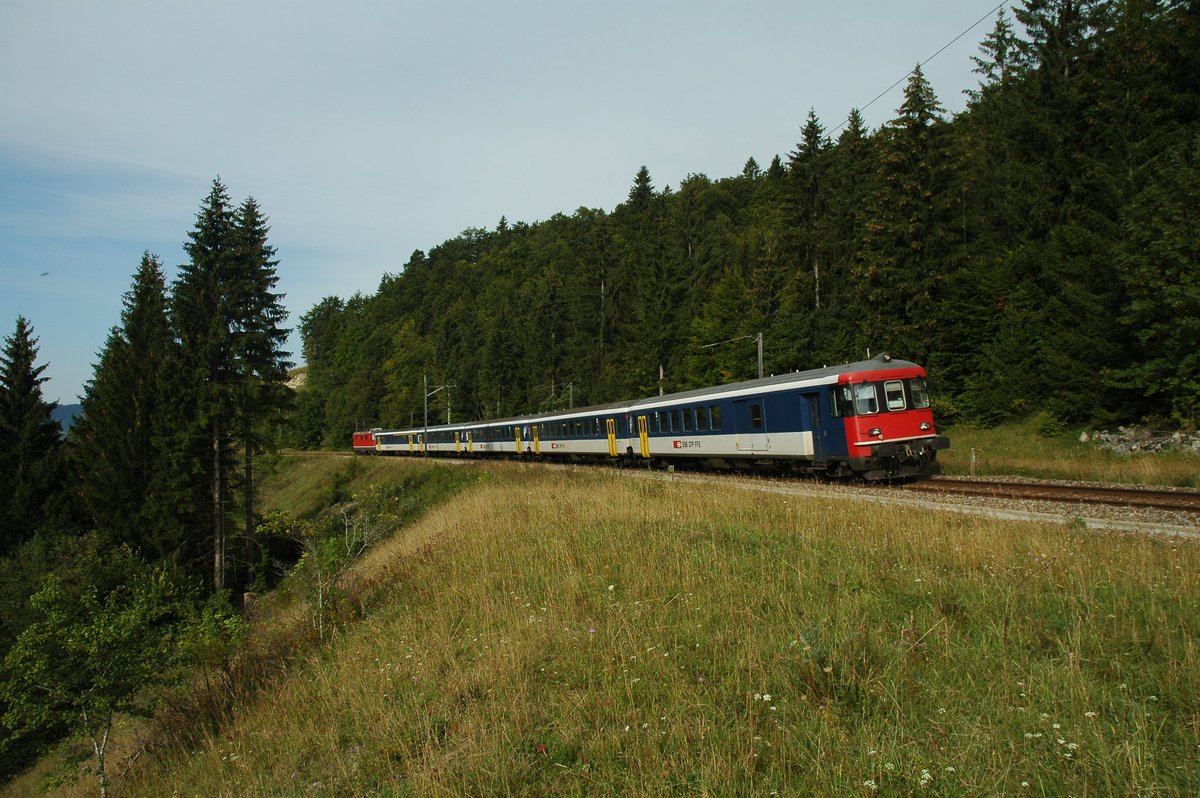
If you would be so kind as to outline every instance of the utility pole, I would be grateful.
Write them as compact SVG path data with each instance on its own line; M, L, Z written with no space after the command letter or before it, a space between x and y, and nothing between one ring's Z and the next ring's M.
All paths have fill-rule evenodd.
M427 454L428 450L428 416L429 412L428 403L429 398L444 389L455 387L453 383L444 384L436 387L431 391L429 387L427 372L423 377L424 425L422 441L423 452ZM449 406L447 406L447 424L449 424Z

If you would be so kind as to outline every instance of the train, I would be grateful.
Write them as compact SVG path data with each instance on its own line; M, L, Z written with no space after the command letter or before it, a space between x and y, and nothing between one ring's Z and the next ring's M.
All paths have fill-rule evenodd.
M867 360L623 402L501 419L394 429L377 428L353 433L352 447L356 453L417 456L500 457L570 462L604 461L620 465L643 464L655 467L677 465L729 470L789 472L868 481L894 481L919 478L938 473L937 452L950 447L949 439L937 433L923 366L882 354Z

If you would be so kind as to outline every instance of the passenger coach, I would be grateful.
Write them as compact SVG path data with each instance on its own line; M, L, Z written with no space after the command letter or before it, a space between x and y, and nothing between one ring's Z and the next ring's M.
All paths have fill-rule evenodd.
M628 402L516 418L396 430L375 430L355 433L353 445L357 452L412 455L501 456L581 461L602 460L655 465L694 463L716 468L794 471L873 480L908 478L937 472L936 452L949 446L948 439L936 433L923 367L882 355L870 360Z

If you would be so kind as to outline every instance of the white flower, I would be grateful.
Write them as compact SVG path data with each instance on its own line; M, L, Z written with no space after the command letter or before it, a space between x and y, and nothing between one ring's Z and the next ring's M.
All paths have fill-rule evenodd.
M762 696L762 700L765 704L770 702L772 698L770 694L763 694Z
M873 791L877 790L877 786L876 782L872 779L868 779L863 782L863 786L864 786Z

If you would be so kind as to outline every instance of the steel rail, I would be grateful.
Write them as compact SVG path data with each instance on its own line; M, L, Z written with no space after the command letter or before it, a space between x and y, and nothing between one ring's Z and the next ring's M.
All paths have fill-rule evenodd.
M1050 501L1062 503L1095 504L1200 512L1200 491L1189 489L1172 489L1102 485L1063 484L1039 482L1021 482L968 478L935 477L931 479L907 484L906 488L912 491L1036 501Z

